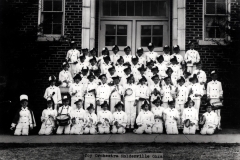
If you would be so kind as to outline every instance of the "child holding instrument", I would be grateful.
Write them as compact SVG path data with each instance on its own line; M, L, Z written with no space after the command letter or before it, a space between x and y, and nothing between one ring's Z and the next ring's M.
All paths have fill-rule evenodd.
M152 128L152 133L163 133L163 113L165 109L162 106L161 108L162 100L161 102L160 97L156 97L158 98L156 99L152 102L155 106L155 107L151 109L153 110L151 110L154 116L154 121L155 121Z
M86 122L84 128L84 134L97 134L96 128L97 122L97 116L94 112L95 108L94 108L93 104L91 104L87 107Z
M80 52L76 49L77 45L75 41L71 41L70 46L71 44L71 48L67 53L66 59L69 64L70 65L69 70L72 76L74 76L74 73L76 69L76 66L79 60L80 54Z
M112 118L112 113L108 110L107 110L109 106L108 105L107 101L105 101L101 104L102 110L98 112L97 117L98 115L98 130L100 134L109 134L110 132L110 125L112 122L113 116Z
M61 85L59 86L64 87L70 87L71 84L73 80L72 77L71 73L68 71L69 65L67 62L63 62L63 69L59 74L59 80L61 83Z
M125 128L127 123L127 114L122 110L124 107L124 106L123 102L119 101L115 106L116 110L117 111L113 113L113 124L112 131L110 131L114 134L118 133L121 134L125 133L126 132Z
M83 99L84 88L82 84L80 82L82 78L81 77L78 73L77 75L75 75L74 79L74 83L70 86L69 91L69 93L71 97L71 105L72 109L75 109L76 107L75 102L79 99Z

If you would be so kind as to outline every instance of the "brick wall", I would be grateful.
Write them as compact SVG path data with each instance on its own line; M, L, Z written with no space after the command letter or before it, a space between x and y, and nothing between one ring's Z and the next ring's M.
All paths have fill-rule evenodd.
M239 96L240 89L238 85L234 79L239 71L239 67L240 63L239 58L236 54L231 54L235 51L230 50L226 52L224 49L224 46L204 45L198 45L195 49L199 51L203 65L203 69L206 73L208 77L208 80L210 80L210 73L213 69L219 72L219 80L222 82L224 94L224 98L225 107L222 111L222 122L224 126L235 125L239 125L238 111L239 111ZM203 39L203 1L195 0L187 0L186 3L186 45L188 41L195 41ZM233 3L231 9L232 12L238 8L233 8ZM232 19L236 22L239 22L239 19ZM185 49L190 49L187 45Z

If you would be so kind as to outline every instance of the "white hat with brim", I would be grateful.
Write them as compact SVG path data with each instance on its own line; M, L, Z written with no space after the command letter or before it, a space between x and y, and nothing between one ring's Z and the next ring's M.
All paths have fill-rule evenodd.
M20 97L20 101L27 100L28 102L28 96L26 95L21 95Z

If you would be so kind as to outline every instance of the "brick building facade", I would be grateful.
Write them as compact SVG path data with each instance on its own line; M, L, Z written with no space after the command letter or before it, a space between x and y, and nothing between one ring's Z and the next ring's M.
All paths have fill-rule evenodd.
M99 55L103 46L111 46L114 41L123 45L119 48L128 45L132 46L132 53L134 53L139 46L146 47L144 41L148 38L156 41L159 45L156 50L161 54L163 45L167 44L172 45L179 44L183 55L188 48L187 41L194 41L198 43L196 48L199 52L203 63L203 70L205 70L208 77L211 70L216 70L220 72L219 78L223 85L225 104L226 108L222 112L222 117L223 126L232 125L236 126L239 123L237 111L239 102L239 87L232 80L236 72L239 72L239 57L235 54L228 54L218 45L214 44L211 38L221 40L222 36L217 30L206 31L208 27L205 23L209 22L209 17L218 15L218 4L221 6L225 5L225 12L223 17L229 18L229 16L239 10L239 6L235 0L223 0L219 1L201 0L168 0L162 1L158 0L146 1L137 0L132 2L112 0L56 0L62 4L50 0L52 9L47 9L43 7L44 0L10 0L2 2L1 7L1 11L3 18L1 33L1 55L0 76L7 76L7 90L3 97L3 100L8 99L17 102L19 94L26 93L30 95L31 106L36 113L36 117L40 116L42 110L45 106L43 96L45 89L48 85L48 76L53 74L57 76L61 70L61 65L65 58L67 50L70 48L68 43L59 40L61 36L69 34L71 39L78 43L78 49L96 47L99 51ZM43 24L43 29L48 30L49 33L37 36L38 30L37 26L43 23L48 15L55 16L50 23L58 28L60 24L61 26L56 36L48 25ZM105 34L107 25L115 25L119 29L127 26L133 30L127 30L126 35L112 35L112 37ZM141 30L146 25L152 26L153 31L155 26L162 28L161 35L142 35ZM146 13L145 7L154 7L157 3L160 11L155 12L150 9L149 13ZM128 7L132 5L135 8L133 14ZM126 11L119 5L123 3L126 7ZM231 19L232 22L235 21L237 26L239 19ZM13 35L9 36L11 29L14 29ZM215 6L215 11L211 11L211 6ZM55 5L61 8L53 9ZM12 22L11 18L18 21ZM121 41L121 36L126 42ZM50 13L50 11L56 11L56 13ZM4 34L4 29L8 31ZM9 85L14 82L15 85ZM20 13L19 17L15 16ZM16 24L16 28L12 27ZM108 7L112 9L105 9ZM61 13L61 19L59 18Z

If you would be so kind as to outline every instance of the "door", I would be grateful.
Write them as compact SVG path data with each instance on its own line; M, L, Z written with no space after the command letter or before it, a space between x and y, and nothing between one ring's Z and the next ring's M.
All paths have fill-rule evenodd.
M136 43L136 48L143 47L143 48L146 53L148 51L147 47L150 42L154 44L155 48L154 51L159 53L163 53L163 46L165 45L169 45L169 35L168 22L166 21L138 21L137 24Z
M104 46L108 47L111 55L112 53L112 46L116 44L117 45L118 45L120 50L119 53L120 55L124 55L124 51L123 51L125 46L132 46L132 35L131 37L132 31L132 22L130 21L101 21L100 31L99 44L99 54L101 55L102 48L106 47Z

